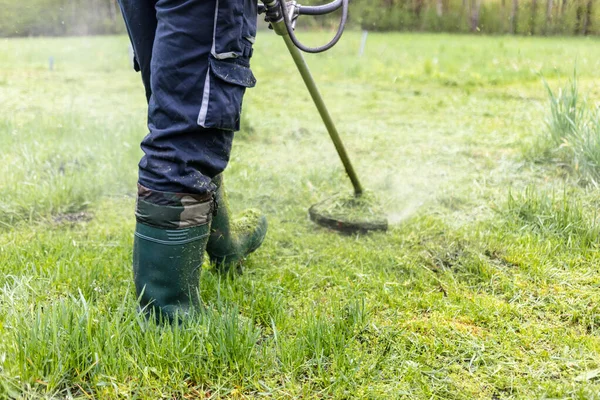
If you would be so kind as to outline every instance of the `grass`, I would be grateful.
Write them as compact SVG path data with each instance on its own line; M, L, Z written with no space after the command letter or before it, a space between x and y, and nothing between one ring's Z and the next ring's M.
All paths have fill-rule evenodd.
M588 211L588 216L580 202L571 199L571 194L564 191L561 197L553 193L541 193L532 188L529 188L522 193L516 195L510 194L507 204L507 212L509 219L515 222L523 229L530 229L544 236L562 237L570 244L574 244L578 247L584 247L593 246L597 243L600 232L596 219L596 210L593 210L593 214Z
M557 162L569 168L581 179L582 183L590 183L597 187L600 177L600 107L587 104L586 99L581 97L578 86L576 72L566 86L555 93L545 81L545 85L550 99L550 113L547 119L547 135L540 138L540 142L533 151L549 161Z
M597 194L595 185L583 185L569 158L549 157L560 163L537 163L522 154L552 129L543 120L552 113L540 74L550 87L559 87L570 78L577 58L577 88L592 109L599 96L600 62L595 57L597 39L521 38L407 34L369 34L365 55L359 59L360 32L349 32L335 49L323 55L307 57L365 186L378 195L391 223L389 232L344 236L313 225L307 218L307 207L334 194L352 191L314 108L277 36L262 31L252 63L260 85L246 93L244 131L237 135L227 178L230 202L237 211L248 206L264 210L271 227L265 245L249 259L244 275L234 279L219 276L207 265L202 274L201 294L205 307L195 319L175 329L147 322L137 314L131 274L131 253L138 144L145 133L145 102L138 76L129 69L126 37L0 40L0 50L0 250L0 398L422 398L457 399L554 398L595 399L600 391L600 311ZM306 42L321 42L319 35L302 33ZM55 58L55 71L48 71L47 59Z

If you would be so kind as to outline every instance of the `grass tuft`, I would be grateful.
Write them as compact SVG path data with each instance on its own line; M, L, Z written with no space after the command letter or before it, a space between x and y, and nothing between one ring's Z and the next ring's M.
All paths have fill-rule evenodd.
M507 204L507 216L522 229L529 229L545 237L552 236L557 236L563 239L569 246L580 247L589 247L597 243L600 229L596 221L595 214L591 217L586 214L581 203L576 200L570 198L569 193L565 190L561 196L557 196L555 192L549 193L537 191L529 186L523 193L509 193Z
M586 99L581 97L576 71L566 85L555 93L544 79L544 85L548 93L550 105L550 112L546 120L547 131L545 135L539 139L536 150L541 154L541 158L568 168L577 175L582 182L596 186L600 183L600 110L596 107L591 106Z

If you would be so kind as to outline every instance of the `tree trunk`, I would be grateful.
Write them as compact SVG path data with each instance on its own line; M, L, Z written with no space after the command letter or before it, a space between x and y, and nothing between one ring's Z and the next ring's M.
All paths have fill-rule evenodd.
M547 35L549 31L552 21L553 0L547 0L547 4L546 17L544 29L544 34Z
M502 32L500 32L504 34L506 33L506 29L505 22L507 20L506 5L506 0L501 0L501 14L502 28Z
M583 25L582 21L584 17L583 14L583 8L582 6L578 4L577 6L576 13L576 21L574 33L576 35L581 33L582 31L582 25Z
M562 0L560 11L560 14L561 18L563 17L566 9L567 4L567 0Z
M538 6L537 0L532 0L531 7L531 12L530 23L529 34L534 36L535 32L536 24L537 4Z
M117 21L117 12L116 7L115 0L108 0L109 6L109 13L111 21L114 24L112 25L116 25Z
M441 18L443 16L444 8L443 0L437 0L436 4L436 8L437 16Z
M415 28L420 29L421 27L421 16L423 9L424 4L424 0L416 0L416 5L414 11L416 24Z
M480 15L481 0L471 0L471 31L474 32L478 30Z
M442 0L443 4L443 9L444 13L448 12L451 8L450 4L450 0Z
M587 36L590 32L591 26L592 20L591 22L592 14L592 6L593 0L588 0L586 8L586 12L583 29L583 34Z
M517 22L519 6L518 0L513 0L512 5L510 20L510 26L511 24L510 30L512 34L516 34L517 32Z
M78 7L77 2L76 0L70 0L70 12L69 19L71 28L75 27L75 32L79 32L79 28L77 18L77 11Z

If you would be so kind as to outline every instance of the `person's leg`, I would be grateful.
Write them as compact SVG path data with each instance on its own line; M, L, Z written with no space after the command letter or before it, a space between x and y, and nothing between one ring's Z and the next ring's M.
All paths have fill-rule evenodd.
M135 69L141 72L142 79L145 89L148 102L151 96L150 73L150 67L157 24L155 5L156 0L118 0L134 52Z
M227 271L231 265L239 264L244 257L259 247L265 236L267 228L266 218L255 212L245 212L241 218L243 223L232 223L225 198L221 174L227 165L234 131L238 130L243 96L246 88L254 86L255 80L249 67L252 47L256 33L257 5L256 0L221 0L202 4L183 0L158 0L156 5L158 24L151 68L152 95L149 108L150 133L141 145L146 155L140 164L140 184L159 190L201 194L215 190L217 206L207 251L221 271ZM233 228L244 226L242 230Z
M150 132L141 143L144 154L139 166L139 187L136 214L137 223L134 244L134 279L142 307L172 319L178 314L185 314L198 304L197 291L202 260L208 239L211 220L216 213L213 197L216 186L211 180L227 166L234 131L238 129L242 98L246 87L253 86L254 80L249 65L252 38L247 34L253 27L245 22L244 9L252 8L253 0L207 1L183 0L159 0L154 3L155 19L144 26L142 15L151 15L145 6L152 0L122 0L121 4L140 67L149 100L148 124ZM154 26L152 53L148 55L147 46Z
M180 101L183 93L167 86L177 84L170 82L153 82L153 73L163 79L171 73L170 66L163 60L167 51L174 51L182 63L188 63L183 57L184 49L174 50L186 31L182 29L172 41L165 32L164 25L183 23L176 21L181 17L176 13L162 12L160 28L156 0L119 0L149 103L149 122L150 132L144 140L142 147L151 148L141 163L139 180L133 255L134 281L141 308L147 312L154 312L156 317L171 320L183 317L199 305L198 290L201 267L215 205L213 194L209 189L211 177L222 171L228 162L232 136L216 129L204 131L198 126L182 127L179 118L160 120L170 133L167 138L154 128L152 113L161 112L160 102ZM213 34L211 29L201 32L186 32L191 35L199 35L197 40L208 43ZM195 181L204 183L198 190L185 184L186 180L184 175L195 176ZM153 100L155 90L158 96L157 101ZM210 8L204 12L214 12L214 7Z
M210 180L226 168L231 150L234 127L223 125L204 127L198 124L198 116L202 106L205 83L209 68L209 59L213 42L215 8L218 1L214 0L195 1L191 0L157 0L156 5L157 25L151 64L151 85L152 95L149 102L149 133L142 142L144 155L139 165L139 184L157 191L201 194L215 190ZM220 106L220 114L226 114L227 103ZM234 4L243 0L227 0Z
M215 186L210 183L211 178L222 172L227 165L231 148L234 127L216 128L204 128L197 123L208 67L208 57L212 47L216 1L164 0L119 0L121 9L141 73L149 105L149 124L150 132L141 144L145 154L140 163L139 182L142 186L158 191L202 194ZM234 115L229 118L239 118L239 112L228 111L226 104L219 113L213 111L212 115ZM243 0L234 0L233 3L243 4Z

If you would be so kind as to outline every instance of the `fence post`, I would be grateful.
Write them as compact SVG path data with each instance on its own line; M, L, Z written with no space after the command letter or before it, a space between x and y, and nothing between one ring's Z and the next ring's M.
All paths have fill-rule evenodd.
M365 49L368 35L368 31L367 30L363 30L362 33L361 42L359 50L359 55L358 53L359 58L362 57L363 54Z

